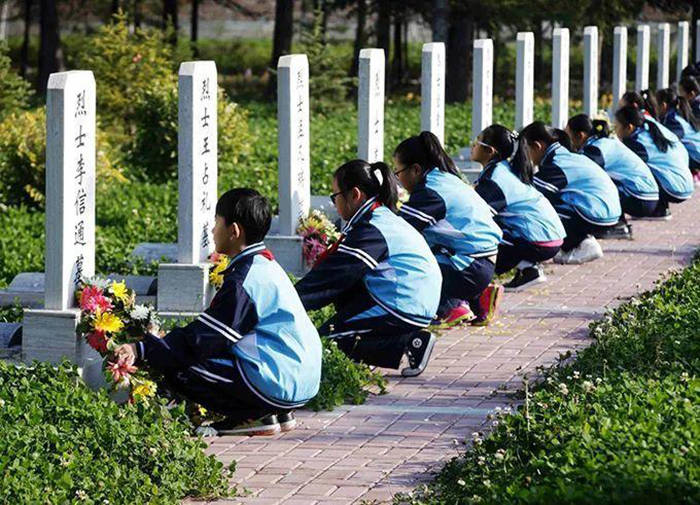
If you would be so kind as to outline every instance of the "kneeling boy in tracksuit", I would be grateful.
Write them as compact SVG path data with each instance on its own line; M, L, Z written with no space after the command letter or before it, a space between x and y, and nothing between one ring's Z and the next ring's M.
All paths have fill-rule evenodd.
M161 339L147 334L142 342L119 347L116 352L130 360L143 361L164 375L167 387L206 408L226 416L224 420L199 429L203 435L243 434L248 435L272 434L293 428L295 423L292 410L302 406L316 395L319 387L321 370L321 344L319 336L288 277L262 242L270 227L271 213L267 200L254 190L241 188L229 191L220 198L216 207L216 221L213 232L217 252L229 255L233 260L223 273L224 281L209 307L193 322L184 327L175 329Z

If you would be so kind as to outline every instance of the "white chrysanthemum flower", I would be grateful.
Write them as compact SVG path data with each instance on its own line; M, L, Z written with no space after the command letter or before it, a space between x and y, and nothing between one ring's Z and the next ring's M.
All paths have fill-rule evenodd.
M135 320L139 320L139 321L148 319L150 314L150 310L147 306L143 305L135 305L130 314L131 318Z
M87 280L87 283L92 285L100 289L105 289L111 284L111 280L104 278L95 277Z

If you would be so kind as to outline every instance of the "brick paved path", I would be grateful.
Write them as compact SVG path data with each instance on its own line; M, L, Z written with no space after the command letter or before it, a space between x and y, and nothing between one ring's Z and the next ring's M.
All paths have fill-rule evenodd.
M696 226L700 212L700 196L682 205L673 207L674 219L668 223L634 221L635 241L604 241L605 257L591 264L576 266L545 265L549 281L542 288L505 296L503 316L490 327L453 330L439 338L429 366L421 377L403 379L393 371L385 371L389 381L389 394L371 398L362 406L345 406L330 412L298 412L300 427L282 436L253 438L225 437L212 441L209 451L225 462L237 461L235 480L252 493L245 497L216 503L307 505L322 504L382 503L398 492L405 491L430 478L430 472L463 449L462 441L480 427L489 411L510 401L504 393L492 394L500 386L512 390L520 387L523 373L556 360L558 354L587 345L587 324L620 299L649 288L666 271L686 264L700 245L700 227Z

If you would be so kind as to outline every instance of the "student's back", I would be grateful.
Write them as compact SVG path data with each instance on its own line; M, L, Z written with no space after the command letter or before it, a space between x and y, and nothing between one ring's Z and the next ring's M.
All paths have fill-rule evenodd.
M626 145L616 138L591 136L582 147L581 152L602 167L623 193L642 200L658 200L658 186L651 171L644 161L631 150Z
M424 238L434 250L441 245L447 250L447 254L438 254L438 261L449 261L456 269L461 270L469 266L474 258L495 255L502 235L501 231L493 219L490 209L483 199L468 185L458 177L450 173L441 171L436 168L429 171L425 176L425 182L412 193L408 202L401 207L400 214L410 219L425 220L429 225L423 229Z
M689 157L687 151L674 134L664 127L659 129L670 143L667 150L663 151L656 146L647 125L636 128L632 135L624 139L624 143L649 166L659 185L671 196L682 199L686 199L692 195L694 187L692 176L689 167Z
M661 120L661 123L676 135L688 152L689 158L695 162L700 162L700 131L696 130L679 112L675 107L671 106L668 111Z
M214 299L211 308L200 316L199 321L223 333L232 340L230 351L236 356L243 376L253 391L257 392L269 403L277 403L284 408L310 400L318 393L321 365L321 343L316 329L310 320L288 276L260 242L249 247L239 255L224 273L224 283ZM221 364L226 364L226 357L211 358ZM221 322L232 319L231 325L225 325ZM236 327L241 331L234 331L231 327Z
M367 227L359 227L348 234L359 235L358 240L366 233L367 238L379 235L383 240L386 250L380 257L377 267L367 273L364 282L370 294L378 304L395 315L406 315L421 322L429 324L437 310L441 281L441 274L436 262L424 238L404 220L385 207L381 206L371 212ZM381 243L378 236L376 242Z
M533 180L536 187L551 200L555 206L562 205L574 211L587 221L600 225L611 225L617 223L622 213L617 188L608 175L594 162L585 155L573 153L564 147L558 142L554 142L547 149L538 171Z
M531 185L523 182L514 174L507 159L496 162L492 162L484 168L477 181L476 191L493 207L496 214L495 220L509 236L521 239L530 242L549 242L565 238L565 232L560 220L550 202L538 191Z

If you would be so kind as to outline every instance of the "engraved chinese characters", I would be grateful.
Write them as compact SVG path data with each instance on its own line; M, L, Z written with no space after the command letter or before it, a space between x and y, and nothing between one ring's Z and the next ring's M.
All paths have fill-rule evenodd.
M95 263L95 208L94 204L95 184L95 81L91 71L71 71L52 74L48 82L47 103L46 206L46 281L45 304L46 309L64 310L74 306L73 295L80 278L94 276Z

